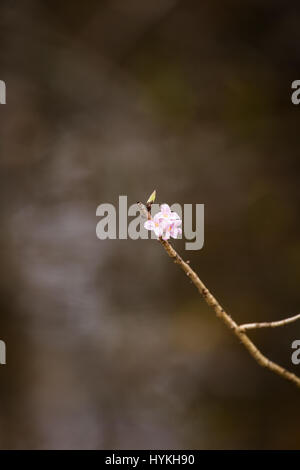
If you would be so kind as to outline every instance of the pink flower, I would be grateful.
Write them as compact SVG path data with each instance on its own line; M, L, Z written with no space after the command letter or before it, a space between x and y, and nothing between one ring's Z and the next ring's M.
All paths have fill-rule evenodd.
M182 221L179 219L177 219L172 221L165 226L165 230L163 232L162 237L164 240L168 240L170 237L175 238L177 238L180 233L181 235L182 231L180 227L179 229L179 225L181 225Z
M178 214L174 212L172 212L170 208L166 203L160 206L161 211L155 215L152 219L145 221L144 227L148 230L153 230L155 234L159 239L160 236L164 240L168 240L170 237L177 238L182 232L181 228L179 228L182 222Z
M148 220L144 223L144 227L148 230L153 230L155 234L157 237L161 237L163 235L164 227L165 229L164 225L157 216L159 214L156 214L153 219Z
M179 219L175 220L174 221L171 225L171 228L170 233L173 238L177 238L179 237L177 236L182 234L182 230L179 226L183 222Z
M160 208L162 210L157 214L158 218L159 218L166 221L175 220L180 220L180 219L179 215L175 212L172 212L168 204L162 204Z

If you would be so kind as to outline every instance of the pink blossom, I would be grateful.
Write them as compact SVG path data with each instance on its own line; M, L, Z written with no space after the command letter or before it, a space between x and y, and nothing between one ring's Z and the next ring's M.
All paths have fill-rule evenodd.
M164 224L160 221L159 217L156 216L159 214L156 214L153 219L148 220L144 223L144 227L148 230L153 230L155 234L157 237L161 237L165 228Z
M177 238L182 232L181 228L179 228L182 222L179 216L176 212L172 212L170 208L166 203L160 206L161 211L156 214L153 218L145 222L144 227L148 230L153 230L155 234L159 239L160 236L164 240L168 240L170 237Z
M178 234L179 236L182 232L181 228L179 228L179 225L181 225L182 221L178 219L171 221L167 224L165 226L165 230L163 230L162 238L167 241L170 237L174 238L178 238Z
M172 212L168 204L162 204L160 208L162 210L156 215L161 219L169 221L170 220L178 220L180 219L179 215L175 212Z
M177 238L179 237L177 236L182 234L182 230L179 226L183 222L179 219L175 220L174 221L171 225L171 228L170 233L173 238Z

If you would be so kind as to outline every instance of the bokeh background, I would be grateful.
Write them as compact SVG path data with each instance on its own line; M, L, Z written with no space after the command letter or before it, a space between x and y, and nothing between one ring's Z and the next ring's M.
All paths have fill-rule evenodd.
M96 238L96 207L105 201L118 205L118 195L128 195L128 205L147 198L155 187L158 192L158 202L205 203L205 244L203 250L185 252L183 239L173 243L237 322L277 320L300 311L299 135L300 109L291 103L291 81L300 78L300 10L298 1L232 0L143 2L139 0L75 1L2 0L0 8L0 77L7 84L7 104L0 106L1 204L0 338L7 344L7 365L0 367L0 449L169 449L281 449L300 448L300 393L293 385L259 367L204 303L182 272L171 262L156 241L109 240L101 241ZM300 323L280 329L253 332L251 336L267 356L300 375L300 366L291 365L291 342L300 338Z

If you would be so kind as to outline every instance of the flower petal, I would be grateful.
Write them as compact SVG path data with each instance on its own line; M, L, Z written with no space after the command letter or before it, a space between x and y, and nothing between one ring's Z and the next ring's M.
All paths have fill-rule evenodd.
M153 218L154 222L158 222L159 224L160 220L164 219L163 218L163 216L162 212L157 212L159 213L155 214Z
M165 215L169 216L171 214L171 210L168 204L162 204L160 208L163 215L163 216L167 216Z
M144 224L144 228L148 230L154 230L155 225L153 221L151 220L147 220Z
M162 235L163 231L161 227L156 225L155 224L154 231L155 235L158 237L160 237Z
M182 221L179 219L174 220L172 221L173 225L177 228L178 227L182 224Z

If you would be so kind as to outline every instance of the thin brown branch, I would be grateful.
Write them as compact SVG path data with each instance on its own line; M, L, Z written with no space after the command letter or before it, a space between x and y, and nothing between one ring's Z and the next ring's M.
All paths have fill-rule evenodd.
M169 256L173 259L175 263L179 265L195 286L206 302L215 312L217 317L225 324L240 341L260 366L267 368L282 377L294 383L300 389L300 378L274 362L269 360L266 356L264 356L246 334L223 308L202 282L196 273L178 254L170 244L169 242L160 238L159 240Z
M244 331L253 329L266 328L272 328L284 326L293 322L299 319L300 319L300 314L278 321L268 322L251 323L243 324L239 326L240 331Z

